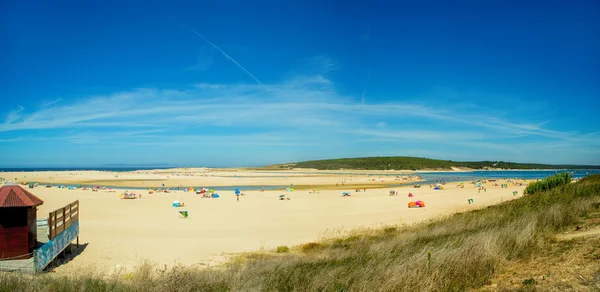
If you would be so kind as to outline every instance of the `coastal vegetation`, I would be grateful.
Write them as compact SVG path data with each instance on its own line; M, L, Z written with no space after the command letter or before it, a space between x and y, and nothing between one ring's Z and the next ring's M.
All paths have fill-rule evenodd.
M264 168L273 169L310 168L322 170L337 170L341 169L356 170L450 170L457 168L482 170L489 169L517 169L521 170L534 169L600 169L600 166L580 165L557 165L507 162L501 161L480 161L464 162L448 160L441 160L425 158L396 156L397 157L373 157L333 159L308 161L293 163L273 165Z
M68 276L47 274L33 276L10 273L0 273L0 291L460 291L487 287L497 274L506 271L509 267L543 255L557 257L572 249L575 241L557 242L557 234L586 222L596 222L600 214L600 175L592 175L573 183L561 183L518 199L482 209L456 214L435 220L404 226L390 226L379 229L357 230L347 235L292 247L280 246L276 250L243 254L216 268L181 267L158 268L147 262L140 264L132 273L119 270L109 275L87 271ZM519 281L525 291L532 291L542 282L530 276ZM559 290L569 289L561 281ZM541 264L536 260L536 268Z
M562 172L535 182L530 183L525 189L524 192L526 194L533 194L550 190L556 187L570 183L572 181L572 177L570 173L566 172Z

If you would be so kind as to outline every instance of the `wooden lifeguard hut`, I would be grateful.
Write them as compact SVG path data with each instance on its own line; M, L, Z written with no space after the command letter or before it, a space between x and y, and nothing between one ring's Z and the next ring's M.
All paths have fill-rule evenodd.
M17 185L7 185L0 188L0 259L30 258L37 244L37 231L36 216L37 206L43 204L43 200Z

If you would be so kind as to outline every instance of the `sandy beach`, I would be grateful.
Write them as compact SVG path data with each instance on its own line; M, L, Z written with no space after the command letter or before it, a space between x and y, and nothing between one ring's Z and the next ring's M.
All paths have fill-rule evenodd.
M266 171L234 169L185 168L187 169L165 169L124 172L94 171L57 171L35 172L10 172L0 173L0 177L4 177L7 181L22 182L37 182L41 184L78 184L91 186L95 185L106 186L120 186L144 188L166 187L171 188L195 186L211 187L224 186L288 186L293 185L297 187L311 188L317 186L327 187L347 185L368 186L372 187L393 184L407 183L419 180L418 174L402 171L393 172L389 171L319 171L307 169L303 170L279 171Z
M447 183L442 190L435 190L427 185L415 189L411 186L393 187L400 195L389 196L390 188L377 188L384 184L403 182L414 183L394 176L380 177L357 173L347 174L324 174L310 171L302 172L217 171L205 170L189 172L202 175L186 175L183 171L114 173L108 172L38 172L0 173L7 180L80 184L107 181L112 185L132 184L139 187L154 187L158 184L168 186L211 186L302 185L321 186L322 190L316 194L305 188L289 192L282 190L242 190L244 194L238 202L233 191L217 191L221 198L214 199L176 189L169 193L149 194L147 190L134 190L138 194L142 194L142 199L121 199L119 195L126 189L117 189L113 192L76 189L47 188L42 185L29 190L45 201L38 209L38 218L45 218L49 212L75 200L80 200L80 244L85 244L85 249L71 261L58 267L57 272L90 267L111 271L118 265L128 270L146 259L161 266L179 263L186 265L212 265L222 262L225 254L274 248L280 245L293 246L354 229L397 224L408 224L475 208L479 208L520 197L525 186L510 185L507 189L485 183L486 191L480 191L472 184L464 182L464 188L457 187L458 183ZM407 208L408 201L423 200L426 208ZM355 192L353 185L369 185L366 191ZM171 207L174 200L185 202L184 208ZM189 218L181 219L178 210L188 210ZM290 200L278 200L283 193ZM350 197L341 197L344 191L350 193ZM473 204L467 204L469 198L475 199ZM326 189L336 184L338 189ZM407 197L409 192L415 195L411 198ZM506 180L497 180L498 185ZM512 191L519 191L515 197Z

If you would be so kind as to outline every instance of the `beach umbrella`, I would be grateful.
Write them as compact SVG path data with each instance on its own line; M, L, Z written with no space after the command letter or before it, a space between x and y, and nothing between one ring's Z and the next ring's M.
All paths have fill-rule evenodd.
M240 192L239 188L235 188L235 194L238 195L240 194Z

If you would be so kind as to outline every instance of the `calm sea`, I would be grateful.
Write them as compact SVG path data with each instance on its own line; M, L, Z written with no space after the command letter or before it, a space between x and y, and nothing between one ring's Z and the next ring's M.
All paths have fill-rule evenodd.
M531 170L529 171L519 170L509 171L482 171L460 172L425 172L418 174L422 176L426 183L440 181L459 181L483 179L504 179L508 178L527 179L540 179L562 172L570 172L574 178L580 178L587 175L600 174L600 170Z

